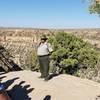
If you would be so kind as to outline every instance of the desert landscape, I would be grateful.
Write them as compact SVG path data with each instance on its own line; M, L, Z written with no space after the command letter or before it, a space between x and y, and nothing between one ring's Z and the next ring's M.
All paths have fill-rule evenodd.
M87 79L86 78L82 79L74 76L63 74L52 77L49 81L44 81L44 79L37 78L41 75L39 74L41 73L27 70L22 70L24 71L17 71L5 73L0 75L1 83L3 83L5 86L6 90L8 94L12 100L100 100L100 83L95 82ZM25 62L27 58L28 53L34 49L34 47L39 40L40 40L40 36L45 33L48 36L55 34L58 32L64 32L69 33L81 38L85 41L89 42L94 46L99 49L100 42L99 35L100 29L76 29L78 30L72 29L73 30L68 29L64 30L60 30L36 29L0 29L0 44L6 48L7 49L12 51L12 55L15 57L13 59L20 67L22 63L19 63L23 61L25 65ZM23 56L22 54L23 52Z
M30 29L24 28L26 29L18 28L19 29L13 28L0 28L0 44L4 46L7 49L11 50L12 54L10 54L14 57L13 60L20 66L24 66L25 64L25 60L29 59L27 57L37 44L39 43L41 35L46 34L48 36L55 34L59 32L64 32L68 33L73 34L78 37L82 38L84 41L88 42L94 46L95 47L99 49L100 47L100 31L99 27L98 29L57 29L59 30L55 29ZM24 53L23 54L23 55L20 54Z
M1 0L0 3L0 100L100 100L100 0Z

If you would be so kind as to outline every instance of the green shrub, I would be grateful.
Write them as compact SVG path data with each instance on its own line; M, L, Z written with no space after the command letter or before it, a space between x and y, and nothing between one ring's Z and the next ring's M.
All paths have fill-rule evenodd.
M59 64L60 65L65 69L67 73L71 74L75 74L75 75L80 71L78 70L85 69L95 69L97 63L100 58L100 52L97 52L89 43L85 42L80 38L78 38L75 36L74 35L62 32L60 33L58 33L53 36L50 36L48 41L52 44L54 48L54 52L52 54L52 58L53 60L58 62Z
M32 64L31 69L32 70L38 70L39 69L39 65L37 55L36 49L35 51L34 49L31 53Z

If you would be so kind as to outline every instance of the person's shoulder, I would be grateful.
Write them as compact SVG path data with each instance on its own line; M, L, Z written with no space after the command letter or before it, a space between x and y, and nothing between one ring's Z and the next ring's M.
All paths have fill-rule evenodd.
M45 44L50 45L52 45L48 42Z

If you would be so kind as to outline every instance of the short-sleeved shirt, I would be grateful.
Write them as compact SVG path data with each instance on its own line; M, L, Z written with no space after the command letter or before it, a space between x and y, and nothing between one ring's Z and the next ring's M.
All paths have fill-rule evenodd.
M37 51L37 55L40 56L49 55L49 53L53 51L53 49L50 43L44 42L46 43L41 43L38 48Z

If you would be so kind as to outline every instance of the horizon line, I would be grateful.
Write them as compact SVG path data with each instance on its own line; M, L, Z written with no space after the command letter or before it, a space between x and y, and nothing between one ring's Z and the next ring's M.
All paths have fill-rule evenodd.
M0 29L37 29L46 30L50 29L57 30L68 30L66 29L70 30L81 29L100 29L100 27L93 27L95 28L91 27L87 28L89 27L84 28L86 27L80 28L75 28L77 27L73 28L75 27L71 28L45 28L33 27L2 27L1 25Z

